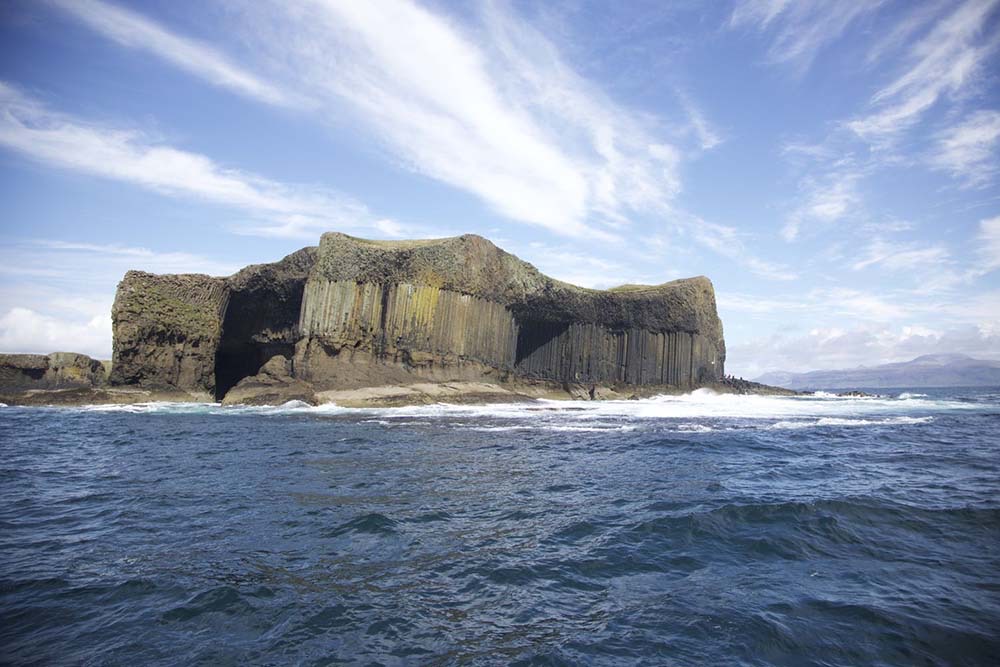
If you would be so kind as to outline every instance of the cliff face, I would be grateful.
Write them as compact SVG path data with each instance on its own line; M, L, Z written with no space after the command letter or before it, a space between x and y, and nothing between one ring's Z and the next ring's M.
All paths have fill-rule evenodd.
M154 388L176 388L202 395L215 395L215 356L221 339L222 323L229 299L229 289L225 279L194 274L176 275L157 275L136 271L129 271L119 285L112 311L114 338L111 383Z
M516 375L560 382L658 384L689 387L722 379L725 350L711 282L702 277L663 284L606 291L588 290L554 280L484 239L471 235L433 241L389 242L364 241L339 234L323 235L315 265L306 284L301 317L296 372L321 384L335 372L328 362L333 357L363 353L374 359L397 363L439 378L447 366L458 379L471 379L484 368Z
M725 349L711 282L701 277L653 286L632 286L604 291L584 289L554 280L485 239L472 235L428 241L372 242L332 232L324 235L318 248L306 248L275 263L251 266L227 279L202 276L160 276L130 271L120 285L113 312L115 338L112 383L169 387L220 398L233 388L294 383L299 395L307 385L319 391L424 381L498 381L521 379L580 384L697 386L722 380ZM268 361L280 356L289 364Z

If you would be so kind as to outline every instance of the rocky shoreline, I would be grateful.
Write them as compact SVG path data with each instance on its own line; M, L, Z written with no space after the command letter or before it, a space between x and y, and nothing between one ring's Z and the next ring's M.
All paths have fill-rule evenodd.
M318 390L310 383L295 379L290 372L290 361L280 356L270 359L257 375L244 379L223 398L221 405L278 406L293 400L313 405L334 404L343 407L392 407L440 403L469 404L507 403L539 400L627 400L663 395L680 395L691 391L666 385L618 386L557 382L509 377L495 382L475 381L415 382L404 384L386 384L352 388ZM204 393L185 391L170 387L146 388L110 384L107 363L76 353L54 353L50 355L0 355L0 403L12 406L47 406L122 405L156 402L217 402ZM704 387L720 394L797 395L802 393L728 377Z
M120 282L112 310L113 360L104 363L79 354L0 355L0 402L10 405L68 405L179 401L220 402L224 405L278 405L291 401L359 406L550 399L592 400L637 398L710 388L717 392L791 395L795 392L725 376L725 343L711 282L703 275L656 285L628 285L606 290L587 289L556 280L478 235L407 241L374 241L327 232L316 247L306 247L274 263L249 266L227 278L193 274L159 275L130 270Z

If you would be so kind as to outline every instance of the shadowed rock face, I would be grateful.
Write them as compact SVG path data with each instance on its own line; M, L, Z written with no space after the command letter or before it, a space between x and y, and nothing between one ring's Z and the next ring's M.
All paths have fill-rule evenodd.
M306 248L275 263L251 266L227 279L204 276L160 276L130 271L119 287L113 313L115 332L113 383L164 386L221 397L233 387L267 386L276 395L278 385L307 383L319 391L424 381L499 381L522 378L559 382L690 387L722 380L725 349L711 282L704 276L655 286L631 286L603 291L580 288L550 278L481 237L470 235L429 241L369 241L332 233L323 235L319 248ZM253 379L276 354L288 358L287 377L271 370Z
M215 395L220 399L243 378L254 375L270 359L276 355L291 357L294 351L305 281L315 262L316 247L306 247L274 263L249 266L228 279L229 299L222 326L222 335L216 356L216 380Z

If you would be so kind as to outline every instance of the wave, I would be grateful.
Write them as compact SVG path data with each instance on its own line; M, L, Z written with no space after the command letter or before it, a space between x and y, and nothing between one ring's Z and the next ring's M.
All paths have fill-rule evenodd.
M909 425L929 423L934 419L930 416L917 417L897 416L880 419L821 418L817 420L783 421L777 422L766 427L770 430L797 429L837 426L845 427L887 425Z
M923 394L905 393L895 396L865 397L844 397L826 394L786 396L719 394L708 389L700 389L687 394L658 396L644 399L600 401L540 400L514 403L457 405L444 403L398 407L366 408L347 408L330 403L314 407L298 400L275 406L223 406L218 403L183 403L157 402L122 405L99 405L47 408L43 409L89 413L111 413L186 415L287 417L360 418L382 422L390 426L446 421L453 427L500 431L537 430L577 432L628 431L636 428L662 425L681 433L704 433L731 428L799 429L808 428L925 424L941 413L996 409L994 397L932 399Z

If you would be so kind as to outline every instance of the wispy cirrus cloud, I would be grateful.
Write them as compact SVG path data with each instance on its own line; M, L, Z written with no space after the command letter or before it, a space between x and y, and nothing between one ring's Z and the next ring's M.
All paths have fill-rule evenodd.
M981 110L970 115L963 121L946 129L938 135L935 149L931 156L930 161L933 166L946 170L968 187L977 187L987 185L996 178L998 171L998 161L997 148L1000 143L1000 112L993 110Z
M801 195L799 202L787 217L781 231L781 237L790 242L798 239L805 225L826 225L843 219L854 213L861 203L861 196L858 189L858 184L862 176L860 171L848 168L843 168L818 178L804 178L800 184Z
M981 276L1000 269L1000 215L980 221L977 239L979 246L977 252L977 261L974 271Z
M684 120L678 123L635 112L615 103L596 86L577 74L547 37L499 4L487 4L480 15L480 29L474 33L410 0L351 3L311 0L292 6L275 2L231 5L246 27L244 36L260 57L258 64L282 81L282 99L302 99L313 114L332 125L356 124L368 130L404 167L473 194L504 216L583 241L620 240L617 232L645 215L672 226L701 245L736 260L765 278L789 279L788 269L753 256L731 229L673 209L673 200L682 188L681 168L688 155L716 147L722 138L688 95L679 93ZM148 47L160 57L219 85L232 87L226 78L212 75L227 59L213 51L204 68L188 66L199 59L187 57L192 42L143 17L96 0L77 7L55 0L104 34L115 39L121 25L138 25L161 38ZM304 214L305 223L262 227L254 231L281 233L311 228L310 214ZM377 220L376 227L398 236L399 224ZM687 138L690 146L681 146L661 134ZM261 102L278 103L267 96L256 96ZM122 37L125 46L138 46Z
M343 122L346 111L407 168L472 194L508 218L546 228L563 235L585 237L609 234L638 214L662 211L680 190L681 149L656 134L654 122L617 104L572 69L545 36L498 6L489 5L481 15L481 29L473 35L445 17L407 0L387 0L365 3L341 3L316 0L288 9L284 3L258 3L247 8L245 17L270 63L280 63L282 79L310 92L318 102L317 113L330 122Z
M193 39L179 36L134 11L100 0L47 0L52 4L114 42L129 48L147 52L203 79L261 102L281 106L301 106L307 103L305 99L261 78L233 61L213 47Z
M244 211L257 221L236 231L264 236L313 237L317 232L332 229L369 229L377 220L363 204L347 196L319 187L287 184L221 165L204 155L168 146L138 131L100 125L52 111L39 101L0 81L0 145L43 163L100 177L126 182L167 195L200 200Z
M798 274L785 264L765 260L756 256L747 250L739 230L732 226L709 222L692 216L687 222L688 232L699 245L706 247L720 255L729 258L746 268L755 275L766 279L780 281L791 281L798 278Z
M839 38L850 25L866 15L872 13L884 4L884 0L856 0L848 2L830 2L823 0L743 0L738 2L729 19L729 28L750 27L772 35L772 41L767 53L768 62L776 64L789 64L801 70L807 69L821 49Z
M874 94L871 100L872 111L845 123L846 127L859 137L877 146L890 142L899 134L913 126L942 96L958 93L970 85L981 71L984 63L1000 44L996 35L986 30L986 26L998 4L998 0L966 0L945 18L935 23L927 34L912 44L905 57L905 64L899 76Z
M939 244L921 244L893 242L882 239L875 239L864 248L862 257L849 266L853 271L859 271L871 267L878 267L888 271L906 271L916 269L923 269L927 271L934 271L943 267L949 260L950 254L947 248Z
M471 193L507 217L570 236L607 238L636 215L662 213L681 188L680 166L686 152L657 134L658 121L620 106L575 72L544 35L498 5L486 5L481 14L481 28L475 33L410 0L351 3L311 0L291 6L279 2L234 3L231 8L246 21L245 38L257 55L256 63L283 83L280 87L205 45L176 34L149 18L100 0L50 0L102 34L128 47L145 50L201 78L266 103L304 107L335 126L349 120L367 129L403 167ZM687 99L687 126L701 151L720 143L702 113Z

